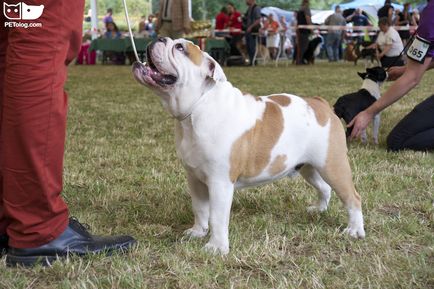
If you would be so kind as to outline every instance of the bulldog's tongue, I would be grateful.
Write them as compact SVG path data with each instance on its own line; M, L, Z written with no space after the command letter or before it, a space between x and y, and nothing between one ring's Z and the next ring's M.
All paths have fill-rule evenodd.
M152 71L150 75L153 80L158 83L168 85L174 84L176 81L176 77L171 75L165 75L159 72L158 70L152 69Z

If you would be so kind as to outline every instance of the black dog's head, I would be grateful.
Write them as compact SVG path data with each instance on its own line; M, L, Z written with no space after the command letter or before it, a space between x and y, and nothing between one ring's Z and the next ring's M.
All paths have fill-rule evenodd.
M369 79L375 82L384 82L387 78L387 73L384 69L384 68L377 66L378 67L367 68L365 73L362 73L358 72L358 75L363 79Z

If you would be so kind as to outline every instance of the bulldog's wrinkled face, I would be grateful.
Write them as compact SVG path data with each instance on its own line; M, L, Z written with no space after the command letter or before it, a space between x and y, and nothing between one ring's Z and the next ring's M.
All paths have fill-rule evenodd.
M226 78L221 68L216 61L191 42L184 39L179 39L173 40L169 38L161 38L147 46L147 63L140 63L136 62L133 66L133 73L137 81L151 88L160 92L169 92L178 87L196 87L201 83L209 81L211 79L215 81L226 81Z

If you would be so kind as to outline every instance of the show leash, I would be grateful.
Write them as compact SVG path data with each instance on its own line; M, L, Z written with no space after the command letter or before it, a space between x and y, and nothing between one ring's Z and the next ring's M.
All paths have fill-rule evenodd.
M129 32L130 36L130 39L133 49L137 62L142 63L138 55L134 40L134 36L132 32L129 16L128 10L126 2L126 0L122 0L123 2L124 9L125 13L125 16Z

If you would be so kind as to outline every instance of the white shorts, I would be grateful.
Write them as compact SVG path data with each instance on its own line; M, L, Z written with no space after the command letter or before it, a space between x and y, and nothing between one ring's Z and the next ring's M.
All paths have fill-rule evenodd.
M279 46L280 40L280 36L279 34L275 34L273 35L268 35L266 39L266 45L267 47L271 47L278 48Z

